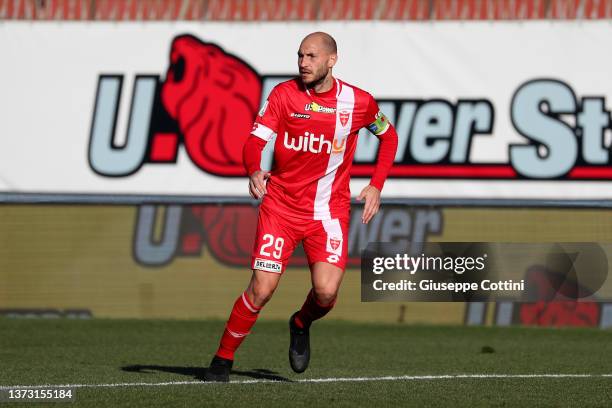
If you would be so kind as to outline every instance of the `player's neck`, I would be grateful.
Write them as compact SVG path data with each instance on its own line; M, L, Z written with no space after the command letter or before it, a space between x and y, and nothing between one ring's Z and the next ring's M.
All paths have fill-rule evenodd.
M311 89L317 94L327 92L333 88L334 84L334 79L332 75L330 73L316 83L312 85Z

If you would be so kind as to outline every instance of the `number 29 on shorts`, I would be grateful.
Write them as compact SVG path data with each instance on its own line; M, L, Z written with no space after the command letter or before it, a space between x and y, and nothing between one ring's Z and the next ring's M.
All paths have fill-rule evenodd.
M269 257L271 256L277 259L280 259L282 255L282 250L284 243L284 239L281 237L276 238L271 234L265 234L263 237L263 244L261 245L260 252L261 255ZM272 249L272 253L268 252Z

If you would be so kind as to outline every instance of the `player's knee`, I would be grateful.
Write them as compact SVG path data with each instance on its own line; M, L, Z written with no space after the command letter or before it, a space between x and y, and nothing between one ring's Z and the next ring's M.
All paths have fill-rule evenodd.
M337 296L337 291L330 289L315 289L314 292L315 297L317 302L318 303L323 306L327 306L333 303L335 300Z
M261 307L267 303L271 298L275 290L274 286L262 283L255 283L252 288L254 306Z

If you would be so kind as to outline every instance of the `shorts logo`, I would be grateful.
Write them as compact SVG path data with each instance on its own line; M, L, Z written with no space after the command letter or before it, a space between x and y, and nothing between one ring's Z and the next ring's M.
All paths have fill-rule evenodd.
M330 238L329 240L330 246L334 251L338 249L339 248L342 241L342 239L336 238Z
M260 258L256 258L253 267L253 269L257 269L269 272L277 273L281 273L282 269L282 264L279 262L261 259Z
M347 110L339 112L339 117L342 127L346 127L347 124L350 117L350 111Z
M334 254L327 257L327 261L330 263L337 263L339 260L339 256Z

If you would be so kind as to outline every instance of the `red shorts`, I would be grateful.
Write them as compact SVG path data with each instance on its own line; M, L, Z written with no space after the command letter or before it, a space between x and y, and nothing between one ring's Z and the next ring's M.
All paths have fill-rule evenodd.
M258 224L252 256L251 268L280 274L284 272L289 259L299 242L303 241L303 246L309 265L319 262L325 262L337 266L343 270L347 262L349 217L326 220L309 220L277 214L263 203L259 209Z

